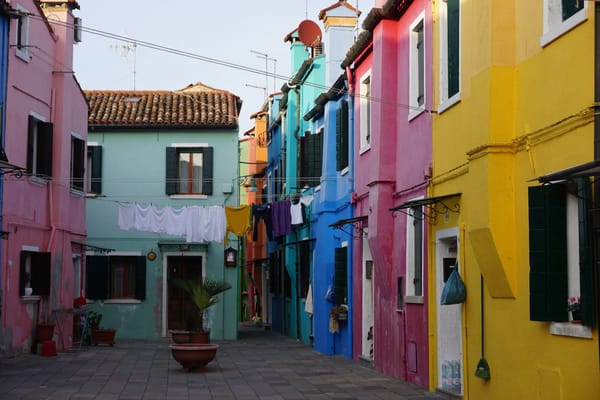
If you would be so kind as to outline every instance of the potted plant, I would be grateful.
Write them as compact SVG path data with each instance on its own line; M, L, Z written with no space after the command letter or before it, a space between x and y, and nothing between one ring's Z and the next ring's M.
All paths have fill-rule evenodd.
M573 296L568 298L567 310L571 313L571 322L574 323L580 323L581 321L581 298L578 296Z
M95 345L102 344L113 346L115 343L115 338L116 330L114 329L105 328L101 327L100 323L102 319L102 314L98 312L93 311L89 311L87 317L87 322L91 332L90 336L90 340L91 344Z
M333 307L332 307L330 311L330 317L338 321L343 321L347 320L348 316L348 310L347 306L343 305L338 305Z
M174 343L209 343L209 331L205 328L206 324L205 317L208 309L217 303L218 295L232 287L228 282L208 279L199 280L187 279L175 279L174 284L184 290L189 296L195 308L195 312L190 313L187 317L187 330L170 330Z
M206 334L206 343L193 343L189 342L193 339L193 332L187 334L183 332L171 331L171 334L175 343L170 345L171 352L173 357L182 367L186 371L197 370L202 371L208 363L212 361L216 355L219 345L208 343L208 333L205 329L205 318L207 309L216 304L220 293L230 289L231 285L227 282L207 279L199 280L188 280L178 279L173 282L187 293L188 293L194 306L195 306L199 332ZM175 337L181 332L183 337ZM188 342L186 343L180 340L186 340L186 334Z

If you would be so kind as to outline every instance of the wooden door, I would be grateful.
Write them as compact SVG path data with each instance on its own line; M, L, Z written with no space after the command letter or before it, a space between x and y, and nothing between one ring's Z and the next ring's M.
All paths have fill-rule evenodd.
M186 330L189 326L188 322L189 318L197 313L196 309L187 293L173 283L175 278L202 280L202 256L170 256L167 261L168 267L167 283L168 303L168 330Z

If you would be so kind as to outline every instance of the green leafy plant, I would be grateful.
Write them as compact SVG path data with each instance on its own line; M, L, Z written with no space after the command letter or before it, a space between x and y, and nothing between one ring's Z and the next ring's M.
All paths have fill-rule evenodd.
M92 329L97 329L100 327L100 323L103 315L101 313L93 311L89 311L87 316L87 320L89 325Z
M567 311L572 311L570 312L579 311L581 308L581 298L577 296L572 296L574 297L569 297L567 307Z
M197 324L197 329L200 331L204 331L204 318L206 310L216 304L218 300L217 296L221 293L231 289L231 285L228 282L208 279L201 280L183 279L178 278L173 281L174 284L184 290L190 297L192 302L196 308L198 313ZM191 324L189 317L188 319L188 325Z

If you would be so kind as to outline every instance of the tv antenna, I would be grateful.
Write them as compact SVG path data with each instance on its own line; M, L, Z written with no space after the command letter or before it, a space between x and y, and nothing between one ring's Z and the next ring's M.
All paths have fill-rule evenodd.
M269 85L268 84L268 63L269 61L273 61L274 65L273 76L273 91L276 91L276 67L277 59L268 57L268 54L260 52L253 50L249 51L257 55L257 57L264 58L265 60L265 99L267 98Z
M129 54L132 53L133 55L133 90L136 90L136 55L137 45L135 41L126 41L120 44L111 44L109 47L121 52L121 58L127 61L129 60Z

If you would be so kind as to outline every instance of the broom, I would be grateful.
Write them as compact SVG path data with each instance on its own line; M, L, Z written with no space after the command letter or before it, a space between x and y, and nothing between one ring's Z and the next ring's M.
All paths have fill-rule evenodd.
M484 356L484 296L483 279L483 275L481 275L481 301L480 299L481 305L481 357L476 367L475 376L482 379L490 379L490 370L489 365L487 361Z

